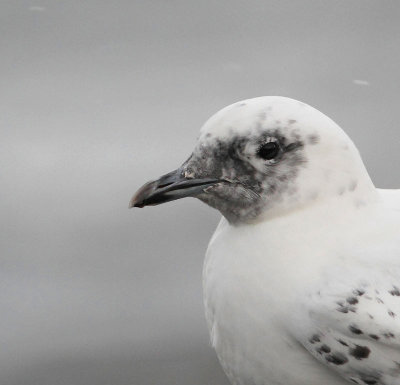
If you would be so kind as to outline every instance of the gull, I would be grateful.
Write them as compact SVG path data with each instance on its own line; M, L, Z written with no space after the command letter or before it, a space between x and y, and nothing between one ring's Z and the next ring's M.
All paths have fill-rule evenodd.
M284 97L259 97L235 103L219 111L204 124L192 155L178 169L144 185L132 198L130 207L151 206L185 197L195 197L221 212L222 218L208 246L203 269L203 281L205 312L212 345L227 376L233 385L343 385L349 383L365 385L399 385L400 378L400 191L376 189L372 182L355 145L342 129L327 116L305 103Z

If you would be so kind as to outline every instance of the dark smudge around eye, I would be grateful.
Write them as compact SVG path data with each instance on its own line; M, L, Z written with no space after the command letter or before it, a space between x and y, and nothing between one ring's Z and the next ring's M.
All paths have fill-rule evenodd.
M228 140L222 140L216 137L210 138L196 148L192 156L182 167L193 177L211 177L227 181L208 189L197 197L201 200L219 210L230 222L235 223L248 219L255 218L267 205L282 199L284 195L292 195L296 190L295 181L300 168L306 163L305 155L301 150L304 145L301 140L296 140L291 136L289 140L282 133L282 129L259 131L257 135L234 135ZM271 162L265 160L265 167L259 169L254 166L252 159L257 159L256 150L262 145L271 141L279 144L279 155ZM246 146L252 142L252 151L246 154Z

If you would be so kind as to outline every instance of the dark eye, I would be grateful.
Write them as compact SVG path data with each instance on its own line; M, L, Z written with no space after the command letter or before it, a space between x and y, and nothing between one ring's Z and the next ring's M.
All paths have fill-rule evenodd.
M260 146L257 152L257 156L265 160L271 160L275 158L279 153L280 149L279 144L276 142L268 142Z

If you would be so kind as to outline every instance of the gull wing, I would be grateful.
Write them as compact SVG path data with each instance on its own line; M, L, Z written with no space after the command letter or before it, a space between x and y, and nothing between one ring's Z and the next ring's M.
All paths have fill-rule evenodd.
M293 319L292 330L294 335L301 343L317 360L335 370L343 377L352 383L364 385L400 385L400 276L398 268L384 268L370 280L366 278L371 275L371 267L358 269L356 277L351 273L352 269L339 269L333 274L329 274L332 279L326 276L323 281L307 295L298 301L299 309Z

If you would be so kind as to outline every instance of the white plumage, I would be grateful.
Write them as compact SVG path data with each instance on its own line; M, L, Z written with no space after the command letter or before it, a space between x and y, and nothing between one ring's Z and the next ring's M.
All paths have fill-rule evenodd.
M204 294L207 319L213 345L228 376L234 384L280 384L293 385L344 384L345 380L335 374L359 384L400 384L400 298L397 293L400 274L399 212L384 208L385 201L378 201L370 207L354 208L343 202L324 204L320 203L301 211L256 224L237 227L230 226L223 218L210 244L204 268Z
M262 97L237 103L220 111L204 125L193 156L179 169L197 180L207 177L208 185L194 195L222 212L224 216L209 244L203 272L205 310L212 343L223 367L233 385L343 385L347 383L374 385L394 385L400 383L400 197L399 191L377 190L371 182L356 148L344 132L329 118L306 104L291 99L276 97ZM280 142L280 155L261 157L260 147L272 140ZM142 192L134 197L134 205L145 205Z

